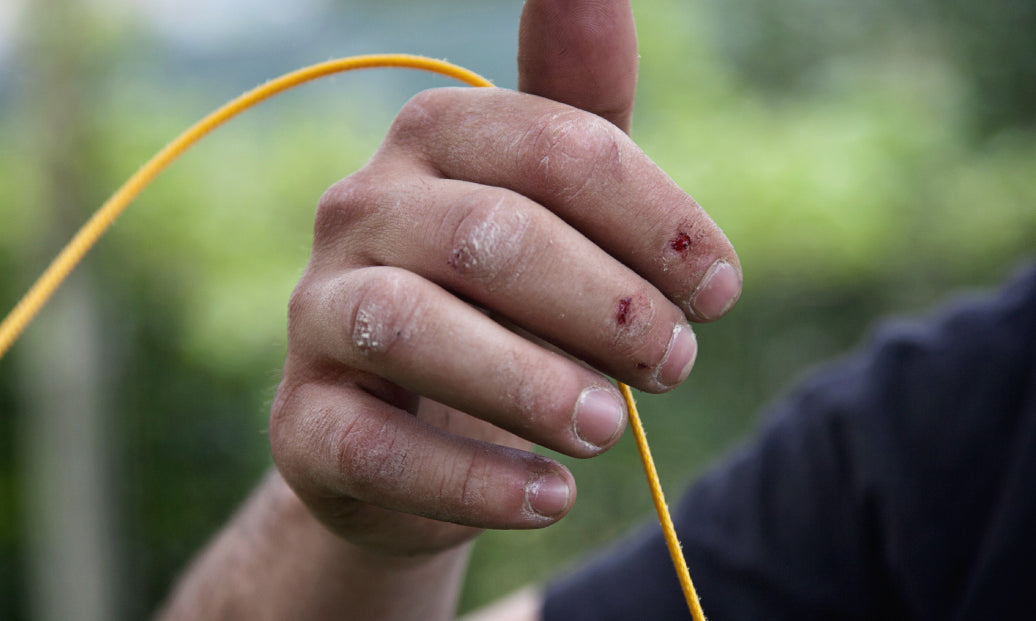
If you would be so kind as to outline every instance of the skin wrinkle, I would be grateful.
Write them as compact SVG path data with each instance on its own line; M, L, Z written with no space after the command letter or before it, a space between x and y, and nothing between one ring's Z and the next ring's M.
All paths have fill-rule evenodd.
M541 388L531 385L529 376L521 371L522 365L515 355L511 355L504 361L499 362L494 370L495 375L509 378L505 397L512 406L516 406L522 417L512 425L512 432L519 433L526 430L535 428L539 422L541 412L545 410L538 402L544 391Z
M396 496L401 498L406 496L411 490L409 478L405 476L410 458L409 441L401 434L395 431L391 417L381 417L378 429L362 429L350 435L360 434L360 441L349 442L348 438L344 438L345 445L338 444L344 450L339 459L343 466L343 472L350 472L350 482L359 489L349 495L361 500L365 497L364 491L370 489L379 490L378 482L390 482ZM363 446L362 450L357 449L359 445Z
M528 153L535 153L542 150L537 146L543 143L547 134L555 125L557 120L561 113L555 112L550 114L547 121L538 124L528 131L518 135L512 143L518 169L526 168L529 158ZM536 165L540 170L547 169L549 151L541 154Z
M485 477L480 471L485 469L477 466L480 457L479 453L473 453L471 456L465 469L465 473L462 478L463 484L459 496L460 504L468 509L484 506L486 501L486 496L484 492ZM478 481L478 490L473 490L473 484ZM447 497L440 489L440 494L443 498ZM454 471L458 468L454 461ZM449 480L444 476L444 481Z
M409 470L419 470L411 465L411 441L403 435L386 430L390 433L392 439L386 448L385 454L390 457L383 459L377 474L380 479L387 481L393 481L396 486L397 493L402 496L409 496L413 491L413 478L405 476ZM384 427L390 427L387 420Z
M310 432L305 434L318 440L323 437L331 460L329 462L338 466L336 471L328 473L331 479L325 484L327 488L343 495L351 495L351 490L347 489L354 482L350 480L343 481L339 474L345 472L358 472L355 466L355 455L360 452L355 448L358 443L356 439L357 434L363 434L361 416L353 416L339 426L334 424L338 417L336 412L326 406L304 418L301 426ZM304 451L292 451L292 454L305 455ZM319 426L316 421L325 421ZM347 481L350 485L343 486ZM323 431L317 427L324 427Z
M600 117L575 110L552 113L549 122L529 134L525 147L535 160L535 174L545 181L544 185L553 199L565 203L570 203L605 175L598 174L607 162L610 176L615 176L615 183L621 183L624 176L624 166L615 127Z

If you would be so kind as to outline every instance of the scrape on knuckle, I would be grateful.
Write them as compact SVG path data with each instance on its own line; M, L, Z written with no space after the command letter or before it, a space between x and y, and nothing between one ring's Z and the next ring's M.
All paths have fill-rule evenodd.
M488 191L477 191L468 196L458 208L465 212L458 220L450 236L449 255L446 259L447 264L463 277L483 283L493 288L504 280L511 281L520 275L527 248L526 234L530 226L529 216L522 211L507 205L506 198Z
M347 326L349 340L360 355L371 356L386 353L398 343L412 337L416 330L413 320L416 315L414 305L420 302L409 293L407 283L397 274L369 269L370 274L354 290L355 299L351 322Z

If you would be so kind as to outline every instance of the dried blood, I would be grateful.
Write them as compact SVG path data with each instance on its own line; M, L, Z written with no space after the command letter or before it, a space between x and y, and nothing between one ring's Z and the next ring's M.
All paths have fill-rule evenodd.
M669 246L675 251L682 253L687 251L691 244L691 237L686 233L681 231L678 235L669 242Z
M620 300L618 304L617 311L616 320L619 325L624 325L628 322L632 299L631 297L625 297Z

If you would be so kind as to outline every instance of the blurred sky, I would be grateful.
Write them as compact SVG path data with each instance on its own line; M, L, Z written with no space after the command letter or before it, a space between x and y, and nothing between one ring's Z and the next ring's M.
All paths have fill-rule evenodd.
M193 76L239 78L243 88L270 77L271 73L338 56L384 52L407 52L443 58L472 67L504 87L515 84L516 25L522 2L487 3L463 1L417 2L410 0L371 1L367 0L186 0L83 0L80 5L115 34L133 33L145 56L159 55L162 65L172 65ZM0 98L17 82L18 45L26 42L29 0L0 0ZM134 63L134 58L110 59ZM408 92L414 92L414 82L409 82ZM106 71L118 71L118 67L106 67Z
M265 26L274 25L282 28L305 23L328 11L331 3L326 0L295 0L290 3L278 0L84 0L83 4L105 15L108 20L127 21L151 29L157 37L181 46L197 49L225 47L231 41L246 36ZM18 41L19 26L24 16L28 0L3 0L0 4L0 60L6 61L12 48Z

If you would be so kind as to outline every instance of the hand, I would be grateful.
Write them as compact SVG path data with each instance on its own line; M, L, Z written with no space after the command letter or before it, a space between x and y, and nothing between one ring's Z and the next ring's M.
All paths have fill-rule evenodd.
M535 528L553 523L568 511L576 495L572 476L561 464L526 451L535 443L579 458L599 454L617 441L625 426L624 405L605 373L651 393L677 386L688 374L698 349L687 320L714 320L733 304L740 292L740 268L732 247L709 217L627 138L636 80L636 40L627 0L528 0L522 16L519 57L521 93L497 89L438 89L419 94L402 109L380 149L363 169L329 189L318 207L312 258L290 301L288 355L270 419L273 456L286 481L322 523L354 544L379 552L412 554L446 549L475 535L478 528Z

